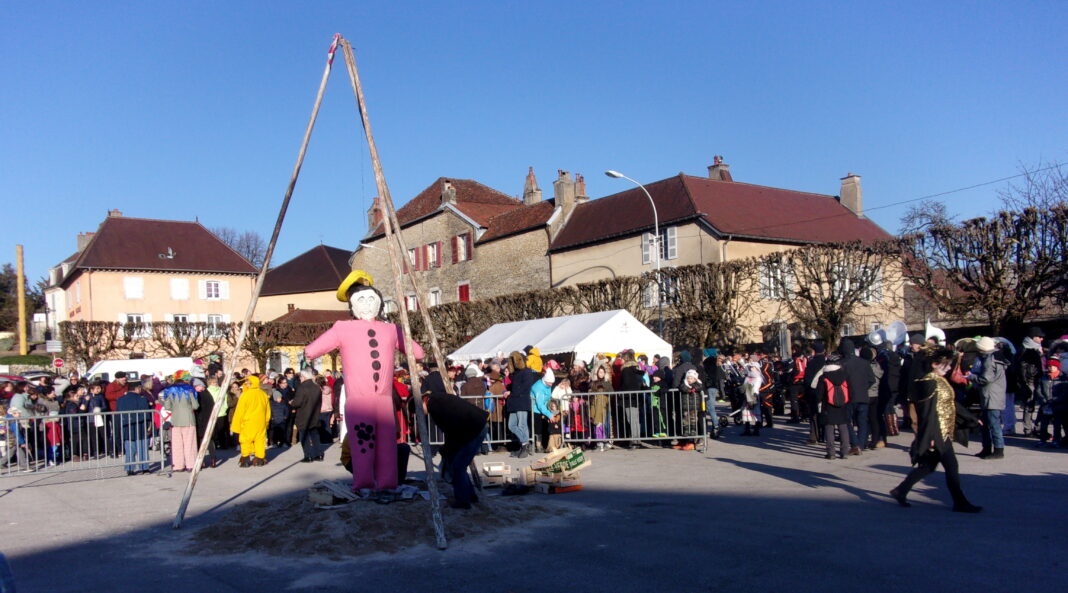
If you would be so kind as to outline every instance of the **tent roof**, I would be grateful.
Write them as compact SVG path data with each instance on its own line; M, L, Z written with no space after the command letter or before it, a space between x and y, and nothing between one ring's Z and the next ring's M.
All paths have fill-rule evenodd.
M671 345L660 338L624 309L602 312L496 324L477 336L467 344L448 356L455 360L470 360L492 358L499 352L506 354L533 345L544 355L575 352L582 360L590 359L597 352L618 352L626 348L652 355L671 355Z

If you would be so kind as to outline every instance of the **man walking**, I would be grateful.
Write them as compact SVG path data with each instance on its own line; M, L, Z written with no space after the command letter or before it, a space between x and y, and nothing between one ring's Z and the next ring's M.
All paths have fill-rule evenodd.
M295 409L294 424L298 431L298 439L302 447L304 455L302 462L323 461L323 456L319 450L319 417L322 401L322 391L319 385L314 380L315 375L313 370L308 367L300 371L301 381L296 390L291 406Z

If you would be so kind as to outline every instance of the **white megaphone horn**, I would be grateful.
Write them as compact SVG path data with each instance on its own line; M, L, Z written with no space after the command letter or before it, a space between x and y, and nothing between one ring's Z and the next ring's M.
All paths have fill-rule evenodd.
M891 342L896 346L900 346L906 342L908 335L906 324L903 321L899 320L891 323L888 327L884 329L887 341Z
M929 319L926 320L925 338L928 339L934 338L939 345L945 345L946 335L943 330L933 325Z

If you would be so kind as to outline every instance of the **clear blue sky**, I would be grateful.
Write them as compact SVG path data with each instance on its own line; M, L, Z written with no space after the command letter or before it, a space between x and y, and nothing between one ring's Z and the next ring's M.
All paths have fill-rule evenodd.
M520 194L527 167L533 165L547 197L557 168L585 174L592 198L626 189L626 182L602 176L610 167L646 183L682 172L702 176L716 154L724 155L738 181L834 195L848 170L861 174L867 208L1004 177L1041 161L1068 162L1068 5L1064 2L923 2L759 3L705 2L553 2L372 3L360 2L5 2L0 9L0 64L3 86L0 120L0 182L7 233L0 262L14 260L15 243L24 243L31 282L74 251L77 232L94 230L111 207L137 217L192 220L269 234L291 170L333 33L342 32L355 48L381 157L394 199L402 204L439 176L474 179L512 195ZM376 191L351 91L339 58L274 260L277 264L319 243L353 249L365 230L365 212ZM945 197L955 215L979 215L996 208L996 185ZM904 206L871 211L872 219L894 233Z

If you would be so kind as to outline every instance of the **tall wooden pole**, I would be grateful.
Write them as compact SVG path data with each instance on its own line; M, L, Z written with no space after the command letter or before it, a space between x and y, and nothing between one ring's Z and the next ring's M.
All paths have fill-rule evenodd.
M385 214L383 222L392 269L395 293L399 296L403 294L401 258L407 257L407 251L376 148L352 49L349 41L342 39L340 43L361 116L371 158L377 189ZM415 371L414 345L407 308L401 305L399 311L412 383L412 391L416 401L417 421L431 507L432 522L434 527L437 547L444 550L447 546L432 458L432 453L429 442L429 426L421 400L420 378ZM421 308L428 333L430 337L432 350L440 372L446 371L433 327L425 308ZM408 277L416 294L424 295L409 265ZM453 387L445 380L446 388L451 393Z
M322 101L332 66L332 62L340 39L340 34L335 34L328 53L328 59L323 73L310 118L306 128L297 158L272 234L250 301L231 355L224 366L223 380L228 384L222 386L221 395L215 403L205 431L205 438L199 449L193 468L179 507L172 525L174 529L180 528L195 486L203 460L208 448L210 436L213 434L219 411L227 393L229 378L233 371L247 334L249 325L257 303L273 253L303 162Z
M18 334L20 355L24 356L28 353L27 342L27 324L25 294L25 284L24 265L23 246L20 244L16 246L17 272L17 295L18 317Z

